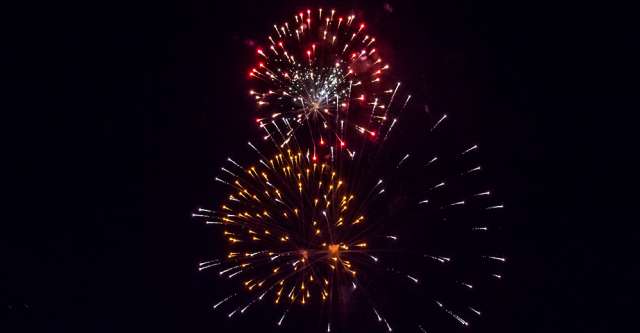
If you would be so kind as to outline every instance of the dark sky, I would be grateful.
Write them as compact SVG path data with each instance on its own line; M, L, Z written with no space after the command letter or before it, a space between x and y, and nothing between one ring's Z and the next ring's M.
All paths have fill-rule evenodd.
M21 125L5 131L10 153L27 162L11 169L9 184L17 213L7 218L5 277L3 284L7 291L0 294L10 332L234 332L234 328L210 313L202 278L193 270L205 245L188 214L210 194L213 171L229 153L244 148L246 140L258 134L251 121L253 106L246 96L248 86L244 75L254 56L247 40L261 40L273 22L309 6L332 7L324 2L235 0L222 3L200 0L129 5L61 4L42 6L36 11L16 7L26 17L15 22L9 42L10 114L7 123ZM600 90L612 98L591 94L591 80L607 72L595 63L616 71L617 63L603 60L609 45L628 46L622 37L592 27L602 23L627 32L624 24L601 12L599 16L585 15L582 7L533 2L515 4L510 1L388 1L392 10L385 9L385 1L343 1L337 8L358 10L386 44L394 71L420 100L434 110L455 114L468 137L483 143L483 159L510 210L511 223L507 232L508 274L491 317L481 328L491 332L553 332L608 331L608 309L628 309L625 288L633 281L628 269L619 271L603 248L619 253L628 252L628 242L615 242L624 229L600 229L620 216L598 209L600 201L592 195L605 187L601 157L621 155L624 149L598 138L598 132L578 129L582 125L605 130L599 134L609 140L624 140L625 131L616 132L596 116L599 107L618 108L617 91ZM616 276L616 284L605 283L604 278ZM578 161L586 157L594 161L584 164Z

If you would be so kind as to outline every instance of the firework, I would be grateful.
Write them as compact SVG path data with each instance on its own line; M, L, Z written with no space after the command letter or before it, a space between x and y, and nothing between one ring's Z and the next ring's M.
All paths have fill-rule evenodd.
M308 127L297 134L311 137L314 154L320 145L325 147L335 143L342 145L352 134L370 141L375 141L380 131L387 128L385 124L401 83L387 84L384 79L391 66L383 60L376 48L376 38L367 32L366 24L353 15L343 16L335 11L318 9L303 11L293 16L292 20L274 25L264 47L257 47L257 63L248 73L254 87L248 93L255 101L260 112L257 122L262 128L275 120L281 120L291 127L284 140L288 140L300 127Z
M360 168L356 159L341 165L314 161L301 149L276 149L274 154L262 153L273 148L259 148L249 141L248 147L259 157L252 163L244 166L229 157L215 181L228 189L223 201L216 207L198 209L192 216L218 227L228 249L223 258L202 261L197 270L215 271L218 278L227 280L238 288L216 300L213 307L231 318L245 315L248 310L261 305L271 307L260 311L275 312L273 319L276 327L284 328L294 308L318 313L326 322L323 329L336 330L341 325L331 316L344 302L358 304L355 299L362 298L372 314L370 324L378 324L387 331L406 325L430 325L420 320L422 315L408 305L429 300L424 307L439 310L459 325L467 327L482 313L472 296L456 296L453 300L449 294L472 293L488 280L501 280L500 265L507 260L497 250L486 246L473 247L469 245L478 242L496 225L490 221L495 211L504 207L481 180L482 170L476 164L478 145L467 146L453 152L441 152L433 158L431 149L401 153L390 150L386 156L366 170ZM411 231L419 227L425 235ZM454 272L459 270L465 271L464 277ZM391 284L401 289L390 289Z
M335 281L348 282L353 288L357 287L357 267L352 262L352 257L367 257L367 240L356 235L365 226L366 216L357 194L349 189L344 178L327 164L314 162L308 159L299 151L287 150L244 168L229 158L230 169L222 168L223 172L232 178L228 181L219 180L231 186L231 191L215 215L212 210L199 210L193 217L212 218L207 222L221 224L230 249L219 272L220 277L243 279L243 288L257 296L245 306L261 300L268 294L275 304L283 303L304 305L314 300L325 302L330 300L339 288L334 287ZM220 261L201 262L200 268L204 269L220 265ZM240 314L247 308L240 308Z
M507 261L490 237L499 226L493 219L505 208L484 180L484 171L478 160L479 145L462 143L453 138L442 138L451 119L445 114L435 115L425 106L427 119L399 120L407 106L412 95L399 97L400 83L384 83L389 67L376 49L376 40L354 15L341 16L334 10L301 11L285 23L274 25L267 46L257 48L258 62L249 74L253 87L248 94L254 98L261 113L256 122L265 133L263 139L274 144L267 147L249 142L250 151L257 156L244 164L229 157L214 180L228 191L223 200L211 207L199 208L191 216L218 228L226 248L224 256L199 262L198 271L215 272L215 276L235 286L212 301L212 308L232 319L242 316L252 309L262 307L277 330L291 325L287 319L302 311L309 311L321 317L321 331L370 331L375 328L391 332L395 329L426 332L432 322L425 322L425 312L437 311L447 323L469 328L483 313L482 304L473 293L503 278L502 265ZM413 128L422 123L421 135L398 139L391 134ZM372 320L337 320L334 312L348 313Z

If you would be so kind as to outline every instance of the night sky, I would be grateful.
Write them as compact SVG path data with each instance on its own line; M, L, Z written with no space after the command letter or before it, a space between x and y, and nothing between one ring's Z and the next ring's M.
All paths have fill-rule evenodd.
M261 41L273 23L305 8L332 8L329 2L235 0L221 3L196 0L132 5L52 4L33 10L14 8L29 15L14 24L8 47L10 90L7 124L19 124L4 131L9 153L26 162L10 166L11 213L2 224L10 229L2 235L4 292L0 292L4 332L232 332L263 327L251 322L236 326L211 312L211 285L195 269L207 246L200 227L189 217L193 209L210 199L215 171L229 154L245 149L246 141L260 134L253 123L254 105L247 95L248 85L245 74L255 58L251 41ZM508 258L503 285L491 296L495 302L477 332L554 332L609 331L608 312L629 311L627 289L637 268L618 268L604 250L625 254L633 242L615 240L626 233L624 228L600 229L623 217L600 208L604 203L593 195L605 187L604 169L607 157L621 155L625 149L606 142L626 139L627 131L616 132L596 117L598 108L618 109L620 100L589 93L592 79L607 71L594 66L608 45L627 42L618 33L602 39L597 29L581 29L593 21L568 5L474 1L342 1L336 8L357 11L386 45L385 53L394 71L421 104L456 117L462 137L482 144L482 161L508 210L503 245ZM628 32L624 24L601 12L598 21ZM582 124L605 132L578 129ZM625 93L601 89L608 96ZM605 61L614 72L616 61ZM593 158L591 163L578 162L583 158ZM615 284L604 280L615 276Z

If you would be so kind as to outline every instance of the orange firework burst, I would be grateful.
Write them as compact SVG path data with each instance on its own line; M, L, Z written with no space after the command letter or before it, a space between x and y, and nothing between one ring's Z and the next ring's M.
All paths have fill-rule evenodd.
M243 312L254 302L263 298L271 289L274 303L288 302L302 305L314 300L324 302L341 289L332 285L336 279L357 288L357 271L352 262L353 256L367 256L367 242L361 236L366 217L355 193L349 189L344 178L328 164L315 162L305 158L302 152L289 150L245 168L230 160L237 170L222 169L234 178L231 182L217 179L233 188L215 216L217 220L209 222L224 225L224 234L230 249L226 257L225 268L218 273L231 279L235 277L243 280L243 286L247 291L256 293L256 299L237 311Z

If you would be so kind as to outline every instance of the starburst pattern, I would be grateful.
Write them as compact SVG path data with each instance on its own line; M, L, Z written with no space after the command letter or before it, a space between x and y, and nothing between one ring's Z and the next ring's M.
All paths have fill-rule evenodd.
M326 142L343 141L352 132L367 140L374 140L386 122L401 83L388 84L383 80L391 66L384 61L375 47L376 38L367 33L365 23L359 22L355 15L340 16L333 10L323 12L320 8L317 12L309 10L293 16L293 21L274 25L272 33L268 38L268 47L257 48L258 63L248 72L254 86L249 93L255 100L261 115L256 120L261 126L275 119L284 118L293 130L285 134L289 138L296 135L308 135L313 143L312 151L316 152L316 144L322 145ZM308 131L299 131L299 127L307 127Z

